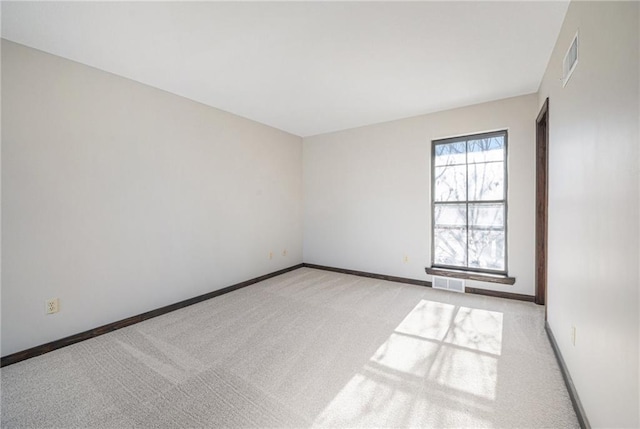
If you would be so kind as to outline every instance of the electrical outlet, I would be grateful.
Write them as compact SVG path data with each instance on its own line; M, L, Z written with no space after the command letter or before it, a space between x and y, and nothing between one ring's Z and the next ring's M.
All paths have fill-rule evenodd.
M270 260L273 259L273 251L269 252L269 258Z
M573 346L577 345L576 344L576 327L574 326L572 326L571 331L571 341Z
M58 312L59 310L59 302L58 298L52 298L45 301L45 310L46 314L53 314Z
M403 260L404 263L408 263L409 262L409 258L408 255L404 255Z
M287 256L287 251L285 248L282 252L282 256Z

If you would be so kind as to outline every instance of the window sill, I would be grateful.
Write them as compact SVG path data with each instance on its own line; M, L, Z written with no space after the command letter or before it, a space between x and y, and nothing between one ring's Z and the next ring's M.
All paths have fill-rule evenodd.
M427 267L425 270L427 274L431 275L479 281L513 285L516 279L514 277L510 277L503 275L498 275L468 271L434 268Z

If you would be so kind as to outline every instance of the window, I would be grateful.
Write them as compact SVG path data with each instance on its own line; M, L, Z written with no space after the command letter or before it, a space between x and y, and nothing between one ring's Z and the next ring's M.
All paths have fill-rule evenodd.
M507 205L506 199L507 191L507 131L495 132L433 141L432 154L432 266L438 268L449 268L506 275L507 271L506 227Z

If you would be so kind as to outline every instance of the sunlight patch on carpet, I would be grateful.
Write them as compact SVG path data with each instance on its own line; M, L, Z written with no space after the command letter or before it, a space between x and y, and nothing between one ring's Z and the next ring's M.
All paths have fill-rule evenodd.
M466 422L475 421L480 425L485 420L483 416L496 398L496 389L498 373L498 362L502 349L503 313L466 307L422 299L408 314L356 375L351 378L334 398L316 418L314 426L351 426L369 421L380 424L387 418L389 424L410 426L424 420L425 413L442 407L451 409L449 415L454 416L462 412ZM472 415L475 409L484 410L477 417Z

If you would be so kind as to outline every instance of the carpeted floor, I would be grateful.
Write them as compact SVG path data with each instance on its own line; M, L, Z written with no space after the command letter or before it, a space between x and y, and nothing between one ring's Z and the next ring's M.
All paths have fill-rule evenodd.
M543 325L543 308L530 303L440 291L427 288L303 268L190 307L1 369L1 427L105 427L366 427L579 427Z

